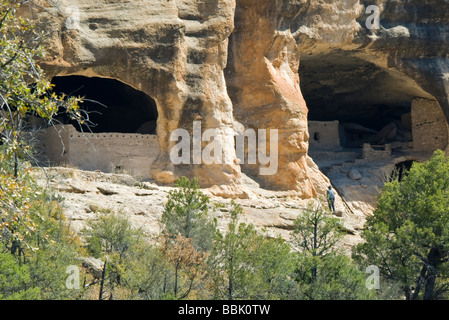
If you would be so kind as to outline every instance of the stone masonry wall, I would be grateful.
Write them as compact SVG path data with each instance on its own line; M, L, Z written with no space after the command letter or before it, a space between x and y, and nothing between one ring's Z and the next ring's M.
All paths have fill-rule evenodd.
M150 178L150 171L153 164L160 153L160 148L157 136L148 134L110 133L84 133L78 132L72 125L58 126L47 129L41 133L41 142L45 147L46 153L40 156L54 164L67 163L85 170L99 170L103 172L110 172L117 171L126 172L144 179Z
M339 121L309 121L308 124L310 137L309 142L310 150L330 150L335 151L341 149L339 134Z
M448 127L445 119L444 114L437 101L425 99L414 99L412 103L412 121L413 143L413 147L414 151L434 151L438 149L445 150L448 144Z

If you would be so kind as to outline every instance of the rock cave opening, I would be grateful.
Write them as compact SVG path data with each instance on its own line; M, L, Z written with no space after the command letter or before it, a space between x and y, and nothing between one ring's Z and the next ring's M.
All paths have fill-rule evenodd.
M406 160L396 164L394 169L392 173L391 172L390 180L394 180L397 179L398 181L402 181L408 174L413 165L416 161L412 160Z
M376 152L381 158L390 153L395 154L413 151L435 150L448 144L447 124L437 101L420 87L414 80L397 70L387 69L343 51L322 54L303 54L299 70L301 82L300 86L309 111L309 153L318 165L333 162L343 162L360 158L377 157Z
M307 55L301 58L301 65L299 71L301 78L301 89L308 106L309 112L311 149L326 149L335 150L339 147L346 149L361 148L364 143L368 143L372 145L382 145L393 142L402 142L404 148L412 139L411 116L412 101L414 97L423 95L418 88L413 86L409 80L391 71L379 67L374 64L361 59L349 56L342 52L326 55Z
M75 123L66 117L60 117L58 120L65 124L72 124L78 131L98 133L112 132L117 133L127 133L156 134L156 126L158 115L157 106L155 100L141 91L137 90L130 86L124 83L114 79L95 77L90 77L71 75L73 76L55 76L51 81L55 85L54 90L58 95L63 93L67 95L84 97L84 102L79 106L88 113L90 122L93 123L89 127Z
M46 124L39 123L39 119L36 120L37 138L35 144L36 156L41 162L53 165L68 164L83 170L120 173L127 173L145 179L151 178L151 169L161 150L158 137L156 133L156 125L158 114L156 101L144 93L132 87L117 80L93 77L76 76L57 76L52 79L55 93L82 97L84 101L79 107L89 115L89 120L93 125L86 126L70 120L67 115L57 116L55 125L50 127Z

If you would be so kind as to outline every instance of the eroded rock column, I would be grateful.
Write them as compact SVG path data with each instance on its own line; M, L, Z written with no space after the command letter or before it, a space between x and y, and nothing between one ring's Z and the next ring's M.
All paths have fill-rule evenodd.
M241 0L237 1L235 30L230 40L230 56L226 76L229 94L234 106L234 114L236 118L245 128L268 130L278 130L278 169L276 173L271 175L260 175L260 163L253 165L241 162L242 170L257 180L263 187L280 190L297 190L301 196L306 198L314 196L315 192L309 177L306 159L308 149L307 108L300 90L298 70L299 64L299 55L298 48L289 28L289 24L299 9L298 5L289 5L289 1L262 1ZM270 141L266 150L270 149Z

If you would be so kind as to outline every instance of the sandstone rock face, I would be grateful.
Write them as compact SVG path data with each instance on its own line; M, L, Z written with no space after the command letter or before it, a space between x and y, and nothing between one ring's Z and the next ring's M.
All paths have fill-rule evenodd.
M145 93L155 99L158 108L157 135L161 150L160 155L153 165L151 174L157 182L172 183L179 175L198 176L203 186L213 186L219 195L235 194L243 196L247 193L241 188L242 170L264 188L280 190L295 190L303 199L320 195L326 180L307 155L309 146L308 116L317 112L329 114L348 104L345 116L381 118L379 105L389 104L396 108L415 99L424 99L436 101L446 117L445 122L449 119L449 63L447 50L449 2L410 0L399 1L387 0L366 1L356 0L319 1L315 0L236 0L141 0L137 1L117 0L60 0L57 8L48 5L44 8L31 7L23 9L22 14L36 20L39 28L50 33L48 55L41 65L51 77L57 75L83 75L117 79ZM253 129L278 130L278 169L273 175L260 175L261 162L250 164L236 160L234 143L222 143L222 152L231 156L231 162L223 164L173 165L168 155L175 142L170 140L170 132L181 127L192 133L193 121L201 121L201 132L214 127L223 139L231 132ZM370 29L366 26L371 14L365 8L374 4L380 9L380 29ZM273 141L269 139L266 147L269 151Z
M392 82L393 88L399 89L402 85L402 94L419 97L430 96L439 103L449 119L448 86L447 72L449 67L445 42L447 41L448 17L449 4L445 2L429 1L425 3L418 0L395 1L383 0L370 2L366 1L350 0L352 1L334 1L330 3L318 1L310 1L310 5L306 6L297 17L294 35L305 58L310 59L314 57L321 59L325 56L334 58L335 64L347 62L349 58L357 58L386 70L393 77L399 80ZM367 25L370 15L365 9L370 5L377 5L380 12L380 29L368 29ZM359 75L359 86L362 82L361 77L369 77L370 70L365 68ZM353 59L353 71L364 66L355 64ZM392 95L395 93L385 87L383 91ZM373 74L371 85L376 86L376 80ZM386 78L382 80L384 84L390 83Z
M227 59L228 38L233 29L235 1L225 0L213 1L155 0L127 1L123 0L111 1L58 1L57 8L48 4L45 8L29 7L22 10L23 15L37 20L37 27L49 33L49 49L45 60L40 63L49 76L81 75L116 79L144 92L156 101L158 109L157 133L162 153L152 167L152 175L158 182L170 183L182 175L199 177L201 184L205 186L218 185L237 186L240 178L240 168L235 164L211 165L173 166L169 158L170 149L175 143L170 140L170 132L182 127L191 133L194 117L201 122L203 132L209 128L216 128L220 135L233 125L232 105L227 93L223 72ZM235 156L234 145L223 144L223 153Z
M133 227L140 228L149 241L158 241L161 234L161 219L169 192L175 189L171 186L163 186L148 182L139 182L130 175L87 171L71 168L53 167L47 169L47 177L39 167L32 173L37 182L43 186L48 187L48 178L50 178L50 185L56 192L58 197L64 197L63 207L65 215L72 229L81 236L86 225L89 220L98 218L101 214L115 214L127 218ZM247 183L248 199L235 199L234 201L242 207L243 213L240 218L242 222L253 225L259 230L263 229L269 237L282 237L291 244L294 221L311 200L307 199L302 199L293 191L274 191L262 189L255 184L245 178L243 173L243 183ZM349 213L345 209L342 199L337 195L336 204L337 213L341 211L347 233L341 245L349 254L352 244L360 242L361 238L359 230L363 223L365 216ZM212 219L217 219L217 226L221 232L225 233L231 220L232 200L213 195L211 190L201 190L210 197L209 214ZM101 274L103 262L91 258L83 259L83 264L95 274ZM323 183L329 183L326 177L322 177ZM113 191L104 193L99 189ZM357 230L356 234L351 230Z
M289 24L295 13L286 2L267 1L237 1L235 30L231 38L229 63L226 73L226 77L236 119L246 127L257 129L277 129L279 135L278 158L278 169L276 174L264 176L257 174L257 166L242 165L252 176L256 175L262 186L284 190L298 190L303 197L309 198L315 196L315 190L309 176L306 158L308 148L307 107L300 90L298 70L299 66L299 52L297 44L290 31Z

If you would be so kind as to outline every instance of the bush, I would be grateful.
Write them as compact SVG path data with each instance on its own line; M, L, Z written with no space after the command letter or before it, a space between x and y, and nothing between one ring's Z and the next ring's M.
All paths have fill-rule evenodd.
M179 235L192 239L193 244L199 251L210 251L215 233L216 224L208 219L208 213L209 197L205 196L199 189L198 181L196 178L191 181L185 177L181 177L175 185L178 189L170 191L164 210L162 217L162 222L164 226L163 233L167 236L174 239Z

